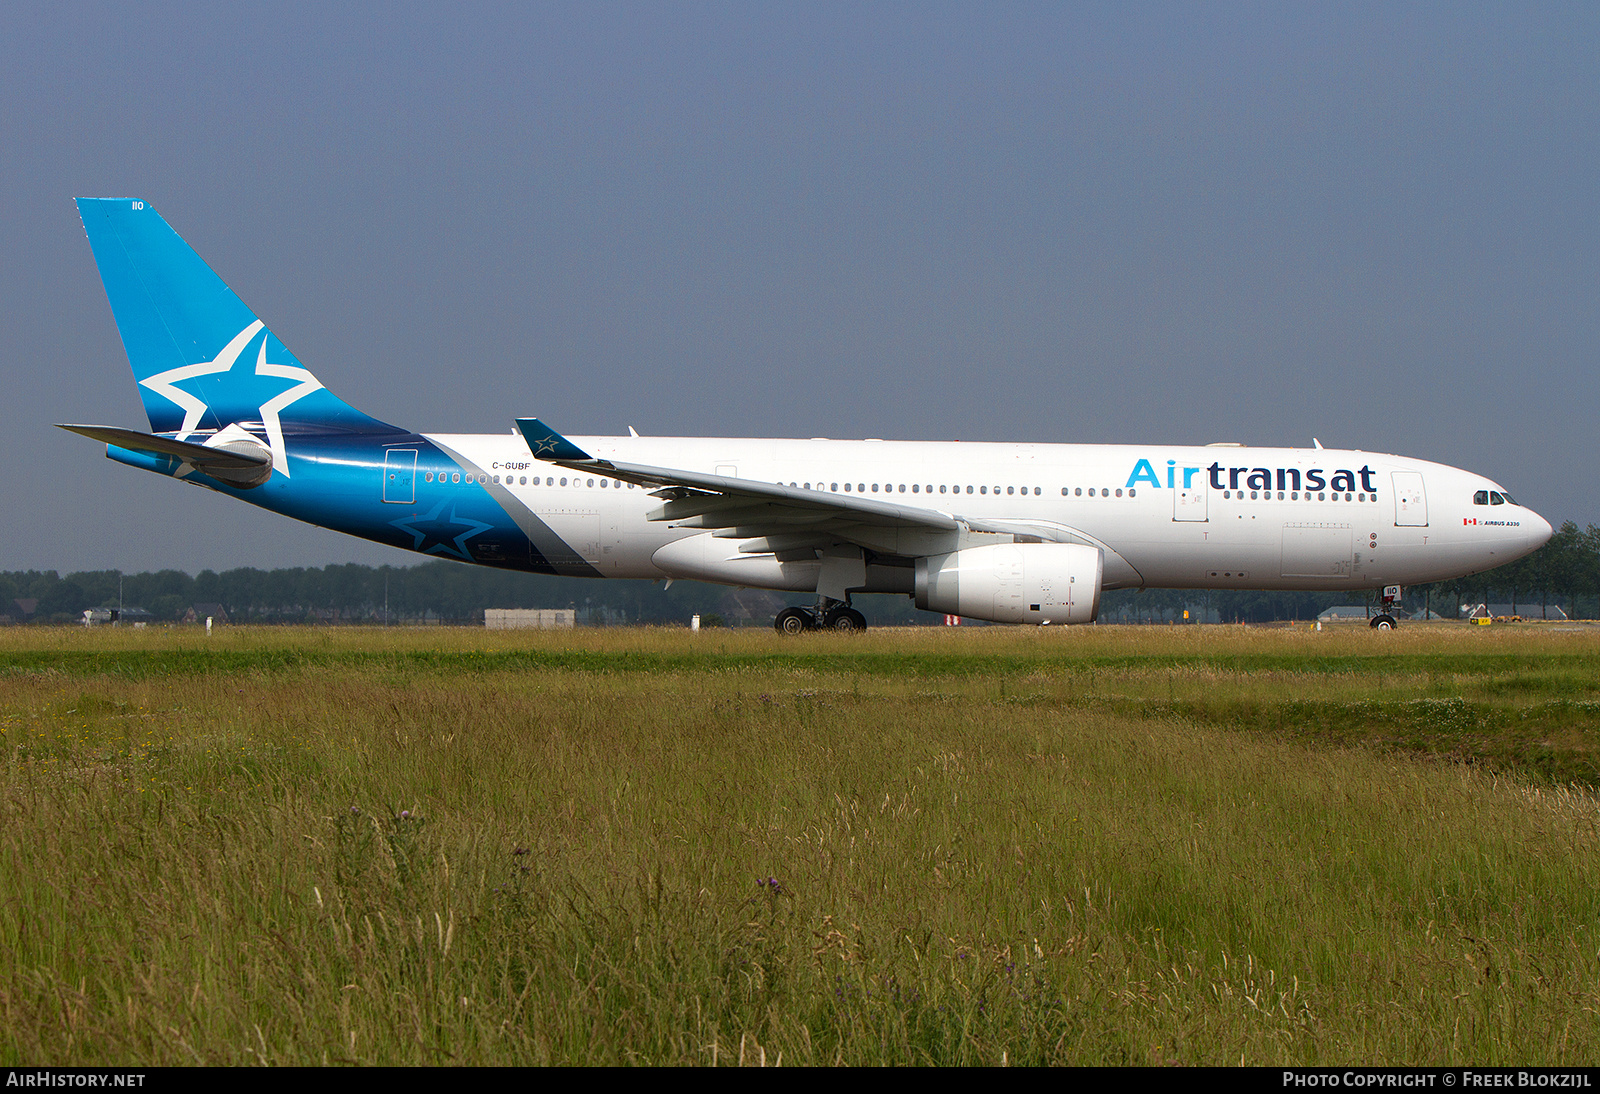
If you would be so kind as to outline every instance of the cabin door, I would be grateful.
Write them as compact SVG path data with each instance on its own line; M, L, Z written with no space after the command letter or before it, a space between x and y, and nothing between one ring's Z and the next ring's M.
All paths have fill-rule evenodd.
M416 449L386 450L384 467L383 498L384 503L413 504L415 499L415 473L418 453Z
M1174 488L1173 493L1174 508L1173 513L1173 521L1208 522L1207 503L1207 484L1185 488Z
M1424 484L1421 472L1392 472L1396 512L1395 525L1401 527L1425 527L1429 524Z

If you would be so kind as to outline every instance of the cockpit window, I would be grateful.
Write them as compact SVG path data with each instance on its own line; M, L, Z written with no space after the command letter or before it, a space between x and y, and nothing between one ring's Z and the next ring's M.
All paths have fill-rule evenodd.
M1502 496L1507 504L1517 504L1509 493L1502 493Z
M1478 505L1488 505L1488 491L1484 490L1478 490L1473 497L1473 504Z
M1505 504L1505 499L1499 492L1491 491L1490 494L1490 505L1500 505Z

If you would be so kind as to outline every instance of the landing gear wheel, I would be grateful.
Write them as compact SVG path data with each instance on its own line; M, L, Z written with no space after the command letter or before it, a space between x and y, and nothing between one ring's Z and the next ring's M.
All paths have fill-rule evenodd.
M788 635L797 635L816 627L814 618L810 612L802 608L792 607L784 610L776 616L774 624L775 629L778 633Z
M1391 615L1385 613L1371 619L1370 625L1373 629L1390 630L1397 628L1397 620Z
M856 633L865 631L867 625L863 615L854 609L846 607L841 607L829 611L824 618L822 626L826 629L839 632Z

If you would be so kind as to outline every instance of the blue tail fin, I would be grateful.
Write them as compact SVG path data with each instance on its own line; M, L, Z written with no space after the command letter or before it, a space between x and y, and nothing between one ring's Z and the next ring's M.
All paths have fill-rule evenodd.
M195 434L212 434L234 426L264 437L282 467L284 433L390 433L402 431L359 412L327 391L151 206L137 199L79 199L77 203L152 430L185 441Z

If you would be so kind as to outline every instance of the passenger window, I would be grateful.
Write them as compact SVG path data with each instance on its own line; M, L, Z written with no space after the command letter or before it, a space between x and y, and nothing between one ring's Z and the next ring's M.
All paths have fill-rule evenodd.
M1006 491L1008 495L1014 495L1015 491L1015 487L1007 487Z
M1088 495L1090 497L1096 496L1096 492L1095 488L1089 488Z
M1074 492L1075 496L1082 496L1083 488L1076 488Z
M830 484L830 492L838 492L839 488L839 484L835 482Z
M980 494L987 494L987 486L980 486L979 490Z
M1034 487L1033 490L1034 495L1038 496L1042 494L1042 488L1038 487Z

